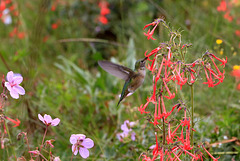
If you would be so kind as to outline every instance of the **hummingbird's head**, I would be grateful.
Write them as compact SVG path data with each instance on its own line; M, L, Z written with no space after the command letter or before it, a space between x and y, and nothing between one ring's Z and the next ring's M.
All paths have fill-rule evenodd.
M145 58L138 60L137 61L135 64L135 70L141 69L139 70L145 70L145 64L148 57L145 57Z

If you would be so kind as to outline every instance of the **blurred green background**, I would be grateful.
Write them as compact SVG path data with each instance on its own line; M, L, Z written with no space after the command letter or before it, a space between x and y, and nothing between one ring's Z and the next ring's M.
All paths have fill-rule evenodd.
M55 139L53 151L54 156L58 156L63 160L70 160L72 153L69 139L72 134L83 134L94 140L95 146L90 151L90 157L86 160L137 160L142 152L147 152L148 148L155 143L154 131L158 131L153 125L148 123L146 115L141 115L137 109L151 93L152 81L151 75L149 72L142 87L129 97L116 108L120 93L124 82L110 75L97 66L97 60L109 60L132 68L136 60L144 57L144 52L155 48L159 42L147 40L143 33L143 26L162 16L171 27L182 32L182 42L194 44L188 51L187 61L191 62L200 56L208 50L222 58L228 57L228 62L225 71L225 81L214 88L209 88L199 80L195 87L196 128L195 139L204 142L214 143L234 137L240 138L239 130L240 116L239 112L240 106L240 94L236 87L235 79L230 74L234 65L240 65L239 47L240 39L235 33L240 27L236 20L230 22L224 18L224 13L216 11L221 1L217 0L122 0L108 0L110 12L107 16L108 24L102 24L98 19L100 14L99 1L93 0L63 0L57 1L43 0L33 1L23 0L19 1L11 0L17 6L14 11L18 11L18 16L14 16L14 12L10 13L12 17L12 23L8 25L0 22L0 53L1 57L0 74L4 75L11 70L15 73L21 73L24 79L22 84L26 91L26 95L22 96L16 101L9 96L4 115L21 120L21 125L16 128L10 127L11 138L12 142L5 142L6 148L0 150L1 160L23 156L29 159L27 147L23 140L17 141L17 133L27 131L31 150L35 149L41 142L45 127L37 118L38 113L51 115L53 118L57 117L61 119L60 125L49 129L47 139ZM215 156L219 156L218 152L235 152L235 154L222 154L220 160L240 159L239 155L240 149L238 141L218 145L209 149ZM133 127L136 134L136 141L127 140L120 142L115 135L121 131L120 127L124 120L137 121L137 126ZM153 36L163 42L169 40L165 28L160 27L157 34ZM182 93L188 106L190 102L188 87L184 87ZM237 3L231 10L232 15L240 16L237 8L240 7ZM8 36L16 27L18 34L12 37ZM223 40L223 44L216 44L217 39ZM82 160L78 154L73 160ZM56 3L56 10L52 11L52 6ZM167 108L175 102L169 102Z

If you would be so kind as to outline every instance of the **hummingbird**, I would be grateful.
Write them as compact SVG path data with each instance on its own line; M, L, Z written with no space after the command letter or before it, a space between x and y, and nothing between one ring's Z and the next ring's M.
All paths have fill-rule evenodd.
M125 83L123 87L119 101L117 105L117 107L120 103L125 97L134 93L136 89L140 87L144 81L145 77L145 72L146 74L145 68L145 64L148 57L146 57L142 59L136 61L135 66L135 70L133 70L127 67L117 64L108 61L102 60L104 61L98 61L99 66L104 70L110 74L117 77L122 79L125 80Z

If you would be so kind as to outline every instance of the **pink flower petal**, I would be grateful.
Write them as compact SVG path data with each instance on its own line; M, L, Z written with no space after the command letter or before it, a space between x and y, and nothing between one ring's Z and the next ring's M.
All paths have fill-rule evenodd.
M70 138L70 143L72 144L76 144L77 142L77 138L75 134L72 134Z
M48 124L52 122L52 119L50 115L45 114L44 117L44 121Z
M39 113L38 116L39 120L41 120L45 125L44 119Z
M76 146L74 145L72 145L72 151L74 155L77 155L78 151Z
M18 85L14 86L13 85L13 89L19 93L20 95L24 95L25 93L25 92L24 88Z
M80 146L79 152L82 157L85 158L89 157L89 153L88 149L84 148L81 148Z
M18 99L19 97L19 95L17 91L13 89L11 89L10 92L11 97L15 99Z
M13 76L13 80L16 84L20 84L23 80L23 77L21 76L15 76L14 78Z
M6 86L8 90L11 91L12 88L9 82L5 82L5 88Z
M59 118L54 118L56 119L52 120L51 125L53 126L57 126L59 124L60 120Z
M7 80L8 82L12 82L13 78L13 72L11 71L7 73Z
M74 136L76 136L78 140L83 140L87 137L85 135L81 134L77 134Z
M92 139L88 138L87 137L84 141L83 139L82 145L86 148L88 149L93 147L94 145L94 143Z

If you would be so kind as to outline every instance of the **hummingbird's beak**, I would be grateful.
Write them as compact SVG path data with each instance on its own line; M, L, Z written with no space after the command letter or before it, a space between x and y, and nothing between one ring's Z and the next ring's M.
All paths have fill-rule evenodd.
M148 58L149 57L146 57L141 61L145 62Z

